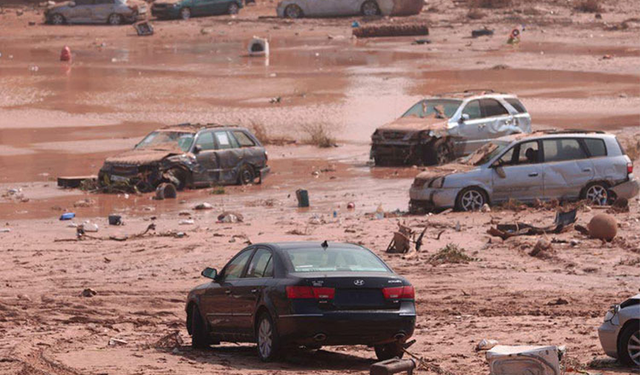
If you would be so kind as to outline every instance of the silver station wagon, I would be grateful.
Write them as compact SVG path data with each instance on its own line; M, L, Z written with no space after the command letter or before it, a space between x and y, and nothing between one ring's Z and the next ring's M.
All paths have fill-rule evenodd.
M507 136L493 140L459 162L429 169L416 177L410 191L410 211L416 212L426 209L436 209L455 208L462 211L472 211L480 209L484 204L497 204L512 199L526 204L536 201L585 199L596 205L606 205L616 198L631 198L637 195L640 189L638 180L633 174L633 164L614 135L601 132L549 131Z
M45 22L51 24L56 25L76 23L92 23L118 25L128 22L135 22L146 17L147 7L145 1L133 0L76 0L53 4L44 11Z

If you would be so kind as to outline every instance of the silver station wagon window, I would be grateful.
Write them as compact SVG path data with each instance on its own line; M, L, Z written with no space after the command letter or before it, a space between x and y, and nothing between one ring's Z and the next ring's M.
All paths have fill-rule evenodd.
M582 159L586 159L587 155L581 146L579 141L576 139L552 139L548 140L543 140L543 144L545 157L545 162L555 162Z

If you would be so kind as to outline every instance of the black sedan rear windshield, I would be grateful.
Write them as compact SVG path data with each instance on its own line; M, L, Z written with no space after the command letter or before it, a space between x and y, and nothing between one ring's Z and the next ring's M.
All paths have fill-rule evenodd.
M314 248L304 248L300 249L287 249L284 252L291 262L295 272L389 272L390 270L381 260L369 251L365 249L357 249L351 248L347 249L333 248L322 249Z

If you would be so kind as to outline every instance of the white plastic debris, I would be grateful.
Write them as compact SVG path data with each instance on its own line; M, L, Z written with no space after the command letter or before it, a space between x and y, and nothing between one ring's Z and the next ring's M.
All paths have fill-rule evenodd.
M261 38L254 36L250 41L248 45L248 52L250 56L269 56L269 43L267 39Z
M192 219L187 219L179 221L179 225L192 225L194 224L194 220Z
M7 233L11 232L11 229L9 228L0 228L0 233Z
M98 224L90 222L91 221L86 221L82 224L85 232L98 232L99 228Z
M476 351L489 350L498 345L498 340L484 339L478 343L476 347Z
M511 346L497 345L486 353L486 357L490 367L490 375L497 375L529 374L542 375L556 375L560 374L560 359L565 351L565 347L549 346Z
M114 338L110 338L108 344L110 346L122 345L126 345L127 343L127 341L120 339Z

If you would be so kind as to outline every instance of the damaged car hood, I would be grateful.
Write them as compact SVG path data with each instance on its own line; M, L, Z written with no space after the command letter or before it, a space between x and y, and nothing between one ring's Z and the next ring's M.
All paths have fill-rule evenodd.
M152 149L134 149L106 159L105 163L111 164L128 165L138 165L151 164L162 160L170 156L183 154L183 151L176 149L169 149L156 148Z
M439 130L443 131L447 129L448 119L433 116L422 118L414 116L402 117L392 122L379 127L378 129L384 131L412 131Z
M416 176L416 179L425 180L433 180L431 179L447 176L452 174L468 172L477 168L476 166L468 165L466 164L453 163L440 166L436 167L432 167L422 172Z

